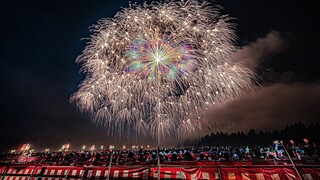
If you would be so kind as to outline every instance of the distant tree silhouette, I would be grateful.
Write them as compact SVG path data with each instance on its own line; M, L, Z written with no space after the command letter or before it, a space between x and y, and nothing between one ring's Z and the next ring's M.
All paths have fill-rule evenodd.
M306 125L301 122L297 122L291 125L287 125L284 129L280 130L276 130L272 132L261 131L260 130L258 134L255 129L250 129L247 134L239 131L228 134L221 131L219 132L214 132L209 135L204 136L197 144L203 146L206 145L266 145L270 144L275 140L281 140L289 142L292 139L296 143L304 143L302 138L308 138L310 142L319 143L320 139L319 133L320 125L317 123Z
M249 136L256 136L256 133L254 129L250 129L247 135L247 136L251 137Z

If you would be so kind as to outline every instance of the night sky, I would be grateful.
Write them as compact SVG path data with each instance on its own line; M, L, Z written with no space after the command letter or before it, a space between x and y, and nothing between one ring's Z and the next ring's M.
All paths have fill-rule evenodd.
M83 144L123 144L129 141L125 138L120 140L108 138L104 127L97 127L91 123L88 116L77 111L74 105L69 103L70 95L75 92L84 75L79 73L80 65L74 62L84 48L87 41L82 39L89 37L89 27L104 17L112 17L123 7L128 7L128 1L108 1L104 0L88 1L27 1L5 0L0 2L1 32L0 56L1 62L0 76L1 88L0 151L6 151L26 142L32 143L36 149L47 148L57 148L69 141L76 149ZM257 74L258 79L256 91L234 101L226 103L217 108L210 110L208 117L219 124L216 130L230 132L239 131L248 131L251 127L260 130L271 130L280 129L299 120L306 123L320 122L320 97L319 44L318 11L315 2L306 2L267 0L269 1L220 0L215 2L221 7L221 12L235 18L238 50L234 53L233 58L250 66ZM136 1L140 4L144 1Z

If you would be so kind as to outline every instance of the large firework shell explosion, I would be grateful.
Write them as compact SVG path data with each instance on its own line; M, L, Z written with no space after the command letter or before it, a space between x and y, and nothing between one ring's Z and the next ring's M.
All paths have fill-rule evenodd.
M136 5L131 5L117 13L114 18L101 19L91 28L92 32L89 43L77 60L82 66L82 71L86 76L85 80L79 85L79 90L71 96L71 101L75 103L79 109L92 115L92 119L95 124L105 126L110 134L114 134L124 132L138 136L142 134L147 135L167 137L187 138L200 136L210 131L212 127L211 121L204 118L204 109L215 106L238 97L242 95L253 87L253 73L247 68L239 64L234 64L230 57L235 50L235 42L234 26L227 15L220 15L213 5L207 2L200 3L196 1L182 1L174 2L169 1L162 3L154 2L150 4Z

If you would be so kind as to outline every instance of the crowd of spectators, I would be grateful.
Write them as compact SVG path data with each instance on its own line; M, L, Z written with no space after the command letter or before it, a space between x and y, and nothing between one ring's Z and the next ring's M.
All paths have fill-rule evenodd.
M157 164L158 160L157 154L159 154L159 159L162 162L185 162L208 161L212 162L227 161L264 161L271 160L275 163L283 161L289 161L288 156L282 146L278 144L267 146L219 146L201 147L179 148L168 148L160 149L158 153L158 149L120 150L99 150L91 151L87 150L75 151L68 150L53 152L54 151L41 152L8 153L0 155L0 162L9 161L19 163L38 163L52 165L71 165L75 166L90 165L96 165L107 166L111 163L113 165L153 165ZM286 148L293 160L298 161L303 161L301 160L317 163L319 163L320 153L320 148L314 144L312 145L301 145L287 144Z

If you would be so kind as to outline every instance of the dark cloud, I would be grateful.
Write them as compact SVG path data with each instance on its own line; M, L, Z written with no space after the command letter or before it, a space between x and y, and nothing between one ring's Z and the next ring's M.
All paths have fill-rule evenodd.
M270 86L259 88L255 91L242 98L227 103L217 107L212 108L208 114L207 119L215 123L216 130L229 132L246 131L252 128L260 130L278 130L289 124L300 121L306 123L319 122L320 118L320 113L319 109L320 105L320 83L312 83L308 84L304 83L294 83L290 84L278 83Z

